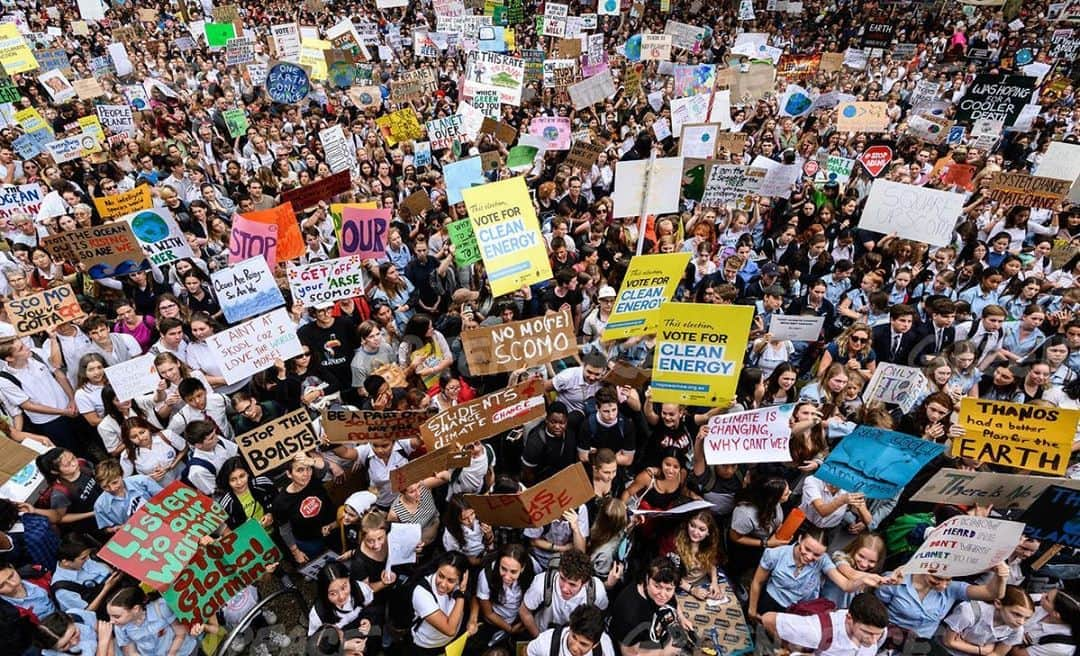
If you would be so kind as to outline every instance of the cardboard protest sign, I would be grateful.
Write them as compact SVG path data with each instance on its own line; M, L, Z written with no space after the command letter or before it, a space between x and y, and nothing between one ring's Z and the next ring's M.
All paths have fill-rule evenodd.
M320 304L334 302L363 295L365 287L362 262L360 256L347 256L334 259L302 265L289 265L287 274L293 298L308 307L313 307Z
M570 166L583 171L590 170L597 160L598 156L604 150L603 146L583 140L579 140L574 142L567 156L566 161Z
M407 220L414 216L421 216L423 212L433 209L435 209L426 191L418 189L403 200L400 204L398 210L399 216ZM478 261L479 255L477 250L477 260L473 261Z
M567 308L560 312L491 326L482 326L461 333L462 343L471 374L477 376L508 372L527 367L540 365L576 355L578 351L571 313Z
M641 389L651 377L651 373L622 360L618 360L610 364L610 368L603 378L604 382L617 386L628 386Z
M417 437L421 425L432 418L432 411L426 410L383 411L377 410L349 410L332 408L323 410L321 423L328 440L333 443L409 439Z
M34 462L39 453L13 440L5 444L0 453L0 484L5 484L20 475L27 466Z
M749 411L712 416L707 424L704 440L704 454L708 465L766 462L791 462L791 457L789 449L790 430L789 421L795 408L792 403Z
M150 207L127 216L126 220L131 226L133 233L144 252L148 255L151 265L159 267L177 260L195 257L190 245L167 208L154 208Z
M282 203L291 204L294 211L301 211L318 204L319 201L328 201L331 197L351 190L351 173L347 170L343 170L304 186L286 191L281 194ZM290 256L284 259L292 259Z
M1057 479L1050 485L1034 500L1022 517L1027 526L1026 532L1029 537L1040 540L1045 544L1050 543L1063 545L1073 548L1080 547L1080 523L1076 520L1080 512L1080 495L1074 485L1076 481L1065 479Z
M938 246L951 244L955 226L963 208L965 198L963 194L937 190L879 179L873 182L867 202L860 220L860 228L889 234L895 233L900 237Z
M490 525L517 528L541 527L560 517L566 510L575 510L595 496L592 485L581 463L575 463L522 492L507 494L464 495L464 501L474 509L479 520Z
M217 333L206 340L218 358L223 376L230 385L273 365L275 359L287 360L300 354L303 349L297 337L294 323L286 310L279 308L268 313Z
M310 417L306 408L302 407L292 412L262 425L237 437L236 443L255 476L274 470L292 460L296 455L308 452L318 446L319 440L310 423Z
M874 373L863 392L863 399L865 403L873 400L900 405L902 411L906 413L911 411L916 402L924 398L929 391L929 384L920 368L906 366L884 362L879 362Z
M928 573L944 577L963 577L983 572L1008 558L1019 543L1024 533L1024 523L984 517L960 515L946 520L933 529L904 567L905 574Z
M1032 506L1046 490L1055 485L1063 486L1071 490L1080 491L1080 480L1045 477L1028 474L1011 474L951 469L947 468L939 471L912 497L913 501L939 504L962 505L993 505L995 509L1026 509Z
M720 125L715 123L683 123L680 138L680 156L705 159L715 158L718 145L717 137L720 132Z
M147 265L146 257L128 222L114 222L45 237L42 241L43 247L55 258L79 261L87 266L87 271L94 280L98 279L123 276L142 269Z
M772 315L767 331L775 340L808 341L817 341L820 336L825 317L810 315L786 315L777 313Z
M141 506L99 551L96 557L159 591L164 591L198 551L198 539L211 534L225 521L227 514L211 499L176 480Z
M523 177L514 177L503 180L461 190L479 246L493 294L497 296L514 292L525 286L550 279L552 274L545 241L541 235L537 217Z
M753 308L746 306L720 306L667 302L660 307L658 332L652 376L653 399L658 402L714 407L727 405L733 398L753 316Z
M888 129L889 120L886 110L886 102L846 102L839 105L837 111L837 130L841 132L884 132Z
M1023 75L991 74L978 74L957 106L956 119L958 123L970 124L975 120L984 118L1003 121L1006 127L1012 126L1025 106L1031 100L1038 78Z
M1080 411L1053 407L1039 407L1021 404L964 397L961 401L958 423L966 429L965 436L952 439L952 455L999 465L1063 476L1066 472L1080 415Z
M1051 209L1067 196L1072 185L1072 181L1046 177L1032 176L1026 174L997 171L990 174L990 190L986 195L990 200L997 201L1001 207L1008 208L1018 205L1034 208Z
M20 213L25 214L33 218L40 209L43 200L40 185L36 183L17 185L5 185L0 188L0 218L10 219L13 214Z
M94 197L94 203L103 219L112 219L152 207L153 203L151 193L151 186L143 184L128 191L106 196Z
M207 621L243 588L254 584L269 565L280 562L282 557L280 551L257 519L250 519L209 545L201 546L162 595L178 620L187 623L201 623Z
M284 299L269 268L265 259L261 257L252 257L214 272L210 275L213 288L228 323L235 323L284 305Z
M356 255L364 259L379 259L386 255L386 237L391 219L391 209L363 209L352 207L345 207L342 212L340 251L342 255Z
M121 402L130 400L154 391L160 379L153 361L156 356L152 352L120 362L105 369L105 375L116 394L117 400Z
M571 126L569 117L538 117L532 119L529 124L529 134L541 139L546 149L553 151L570 149Z
M617 295L614 307L603 332L603 341L610 341L637 335L645 335L656 332L659 321L658 309L671 299L691 257L691 253L672 253L636 256L632 258Z
M545 414L542 382L536 379L530 379L513 387L503 389L448 409L431 418L420 427L421 437L429 449L434 450L453 444L461 445L491 437L532 420L541 418Z
M229 248L228 263L233 264L254 257L262 257L272 266L276 265L277 257L278 229L276 225L252 220L238 214L233 216Z
M870 499L894 498L924 465L943 452L945 446L894 431L860 425L850 434L842 439L815 473L815 477L849 492L860 492Z
M289 62L282 61L274 64L269 68L264 85L271 100L284 104L290 104L299 102L307 96L311 89L311 84L306 70L299 65ZM299 52L299 43L296 48Z
M23 297L12 297L6 303L6 308L19 336L31 335L86 316L70 284L63 284Z
M443 448L432 451L418 458L412 460L406 464L390 471L390 480L392 492L400 492L412 484L419 482L440 472L450 469L465 467L471 462L471 457L467 451L463 451L460 445L452 444Z

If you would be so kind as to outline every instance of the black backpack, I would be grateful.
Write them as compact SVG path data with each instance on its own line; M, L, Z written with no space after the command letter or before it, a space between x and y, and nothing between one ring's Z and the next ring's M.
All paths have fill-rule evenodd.
M560 627L554 627L552 631L551 641L548 654L551 656L559 656L561 648L562 636L567 629ZM602 656L602 639L595 644L591 651L592 656Z
M554 579L558 569L548 569L545 573L543 597L541 604L532 612L537 613L551 606L553 598L554 586ZM595 605L596 591L595 577L590 576L585 585L586 591L586 604L591 605Z

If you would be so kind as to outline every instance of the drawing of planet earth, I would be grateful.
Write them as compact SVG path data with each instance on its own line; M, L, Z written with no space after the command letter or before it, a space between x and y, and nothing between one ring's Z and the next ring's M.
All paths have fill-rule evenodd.
M134 217L131 223L133 231L140 241L151 243L161 241L169 237L170 231L164 220L156 212L141 212Z

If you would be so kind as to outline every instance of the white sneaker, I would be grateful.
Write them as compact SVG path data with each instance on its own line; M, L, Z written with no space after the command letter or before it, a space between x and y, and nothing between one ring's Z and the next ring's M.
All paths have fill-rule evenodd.
M262 611L261 615L268 625L274 625L278 623L278 619L277 615L272 611L267 609Z
M271 629L267 634L265 641L272 647L278 649L282 649L289 646L292 642L292 641L285 633Z

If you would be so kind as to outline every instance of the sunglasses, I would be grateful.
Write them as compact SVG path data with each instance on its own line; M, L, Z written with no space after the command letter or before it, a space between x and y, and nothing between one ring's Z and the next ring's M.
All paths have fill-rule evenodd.
M853 336L849 337L849 341L853 343L864 343L869 340L866 339L868 338Z

